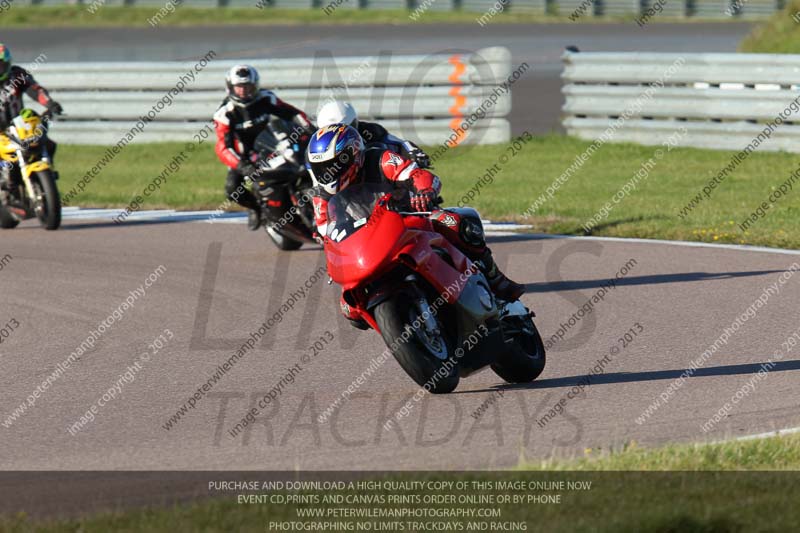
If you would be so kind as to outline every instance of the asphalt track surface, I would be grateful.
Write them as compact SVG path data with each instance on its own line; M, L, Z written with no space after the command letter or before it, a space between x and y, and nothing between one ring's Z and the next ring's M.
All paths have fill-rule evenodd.
M2 427L1 470L270 470L346 470L506 468L520 459L579 453L588 447L610 448L632 440L647 445L726 438L800 425L796 393L800 380L800 359L789 353L723 421L707 434L700 427L749 380L796 329L800 276L792 277L643 425L635 419L799 257L791 255L714 248L522 236L498 237L491 243L507 273L528 286L523 301L537 313L537 324L547 338L627 263L633 265L612 290L549 351L547 369L533 385L507 386L489 370L464 380L453 395L423 397L394 430L381 427L418 389L391 358L377 369L329 422L316 419L384 349L378 334L354 330L338 316L338 290L323 280L313 284L305 296L169 431L162 426L241 344L324 264L318 247L280 254L261 233L247 232L242 225L194 223L112 225L109 221L71 222L58 232L46 232L30 224L3 233L3 253L12 256L0 272L3 324L14 318L21 325L0 345L0 422L5 418L161 264L166 268L156 283L10 427ZM73 436L68 430L167 328L174 336L96 416ZM251 426L235 438L227 431L298 362L303 369ZM614 347L621 349L577 397L566 402L566 413L539 427L538 420ZM300 359L326 330L336 336L333 342L307 364ZM624 349L617 340L638 322L644 330ZM504 392L478 420L471 414L498 389Z
M562 131L559 120L562 104L560 73L563 67L560 58L565 46L574 45L586 51L719 52L735 52L740 41L753 28L751 23L723 23L649 24L642 28L635 24L562 24L490 25L481 28L477 24L419 25L314 26L151 28L48 29L44 42L40 31L15 29L3 30L3 37L20 61L31 61L43 52L50 61L97 61L120 60L141 61L191 59L202 56L210 49L216 50L219 60L247 58L290 57L312 57L320 51L332 53L336 56L363 56L386 50L399 54L427 54L444 51L475 50L490 46L506 46L511 50L515 67L526 61L531 67L512 89L513 106L512 131L516 135L526 130L532 133ZM263 84L269 87L269 73L263 73Z

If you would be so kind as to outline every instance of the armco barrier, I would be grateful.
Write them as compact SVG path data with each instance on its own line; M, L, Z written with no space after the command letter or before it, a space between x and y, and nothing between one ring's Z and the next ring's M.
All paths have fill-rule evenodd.
M241 60L269 74L269 85L283 99L313 116L322 102L334 98L351 101L364 119L376 119L424 144L441 144L452 134L451 128L479 109L482 117L461 142L475 144L501 143L510 139L510 124L504 117L511 111L511 92L495 95L491 106L485 104L497 87L506 82L512 70L510 51L495 46L472 53L451 53L422 56L402 56L382 55L358 58L319 57L310 59ZM63 105L67 114L52 126L52 137L62 143L112 144L171 89L182 75L193 70L194 62L110 62L106 63L49 63L38 65L35 75ZM134 142L147 142L167 140L186 141L210 119L224 97L224 75L237 60L213 59L186 86L185 92L178 94L171 105L164 107Z
M132 122L110 122L88 121L86 122L57 122L54 127L56 138L59 142L73 144L88 144L109 145L116 144L131 128ZM380 121L393 134L416 141L421 144L433 146L443 144L451 134L452 121L448 119L439 119L419 121L390 119ZM191 122L162 122L150 123L142 133L137 135L134 142L145 143L168 141L191 141L194 134L205 125ZM492 118L480 121L473 127L471 136L483 144L494 144L507 142L510 138L508 120L501 118ZM472 142L468 137L464 144Z
M261 6L266 13L271 8L314 9L328 11L361 9L380 10L388 9L413 11L418 8L422 10L420 18L428 11L459 10L476 13L478 18L483 13L505 11L512 15L516 13L532 13L544 15L548 12L556 12L567 17L580 6L583 0L369 0L184 0L180 5L191 7L216 8L239 7L243 8ZM661 3L661 12L658 16L717 18L740 17L746 18L765 17L784 7L787 0L669 0ZM656 0L593 0L579 17L604 16L626 16L643 14L651 6L656 5ZM151 6L157 9L165 5L166 0L107 0L103 5ZM93 0L15 0L15 4L28 5L90 4Z
M738 54L608 53L566 52L563 57L565 68L563 74L565 101L563 123L568 133L586 139L595 139L627 112L629 117L615 131L613 140L659 145L680 126L688 131L680 141L681 145L707 148L741 150L779 116L781 124L771 133L770 139L759 146L759 150L800 152L800 105L795 101L800 95L800 55ZM644 96L648 88L652 88L649 96Z

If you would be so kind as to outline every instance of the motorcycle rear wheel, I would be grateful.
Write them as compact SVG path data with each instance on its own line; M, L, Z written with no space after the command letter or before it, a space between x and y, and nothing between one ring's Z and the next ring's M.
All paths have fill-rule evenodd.
M435 394L444 394L452 392L459 385L458 365L453 362L451 370L446 371L443 366L451 352L445 334L430 330L421 318L423 313L415 303L422 297L403 294L389 298L375 307L374 316L386 346L396 345L393 355L405 372L420 386ZM444 331L437 316L431 314L431 318L439 331ZM415 329L411 327L415 322L421 324ZM411 330L403 335L407 329ZM401 342L404 337L408 339Z
M270 227L267 227L266 231L275 245L280 249L286 251L291 251L299 249L303 243L287 237L278 232Z
M543 372L546 362L546 356L544 344L532 318L526 317L524 326L525 331L515 337L508 350L501 352L498 356L496 362L491 365L492 370L501 378L508 383L528 383L533 381Z

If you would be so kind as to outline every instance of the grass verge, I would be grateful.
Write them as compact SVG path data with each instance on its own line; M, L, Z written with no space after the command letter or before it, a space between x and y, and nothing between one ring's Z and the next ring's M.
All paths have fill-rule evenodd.
M415 473L393 474L383 481L466 481L469 488L461 491L402 490L400 494L494 494L495 501L487 504L377 504L299 503L283 505L269 503L247 504L231 499L215 499L169 508L153 508L101 514L84 518L51 522L36 522L22 515L0 519L0 529L11 532L72 532L141 531L170 533L174 531L277 531L270 524L288 521L312 524L323 520L298 517L298 510L335 508L366 509L418 508L439 509L487 508L500 510L499 518L453 518L416 520L424 529L371 528L384 531L501 531L702 532L789 531L800 521L800 498L795 491L798 472L764 472L768 469L800 469L800 437L788 436L748 441L706 445L677 445L647 450L629 446L617 452L576 460L554 460L505 473ZM301 495L381 495L385 498L399 492L382 487L372 490L347 489L343 490L302 492ZM478 488L473 481L527 481L527 488ZM326 519L329 523L351 524L352 529L337 529L343 531L358 531L358 524L373 521L353 517ZM557 483L581 482L582 490L538 486L532 490L530 482ZM496 501L500 493L519 498L516 503ZM539 502L534 496L557 496L559 501ZM517 524L517 529L505 529L489 523ZM397 522L396 518L381 518L374 522ZM450 529L433 528L437 524L451 524ZM632 468L657 471L618 471ZM673 468L682 470L670 472L659 471ZM470 522L487 526L469 526Z
M793 0L787 4L785 8L772 16L764 23L754 28L751 32L742 42L739 48L742 52L765 53L788 53L795 54L800 53L800 0Z
M657 471L710 472L739 471L800 471L800 434L784 436L709 444L676 444L653 448L638 447L634 441L617 450L586 449L583 457L567 460L555 459L538 462L523 462L519 468L524 471Z
M591 230L594 235L748 244L800 249L800 182L745 232L737 227L799 166L796 155L785 153L754 153L682 219L677 215L701 190L708 180L731 162L732 152L682 148L676 148L659 159L646 177ZM472 189L474 196L463 203L475 206L485 218L525 222L538 232L585 234L583 227L642 167L642 163L654 156L656 148L631 144L607 144L598 149L568 181L529 218L524 215L532 204L573 162L590 144L571 137L553 135L531 138L514 157L505 145L449 149L435 164L435 172L443 178L445 204L454 206ZM70 203L96 207L124 207L157 176L184 146L176 143L129 145ZM216 209L224 200L224 168L216 159L210 145L203 145L192 154L158 191L146 198L141 209L169 208L186 209ZM59 151L58 164L62 197L102 157L105 147L63 145ZM497 164L500 171L486 178L487 169ZM506 164L500 163L503 157L510 158Z

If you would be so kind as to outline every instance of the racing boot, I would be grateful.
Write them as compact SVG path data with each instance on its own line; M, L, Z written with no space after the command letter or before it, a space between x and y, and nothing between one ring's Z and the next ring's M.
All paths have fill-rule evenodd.
M0 187L2 189L2 193L9 205L16 205L20 204L21 198L21 182L11 175L6 181L4 181Z
M525 290L524 286L513 281L500 271L495 262L492 255L491 250L487 248L485 252L481 255L480 261L483 266L483 271L487 278L493 291L497 297L506 301L511 302L518 300L524 294Z

